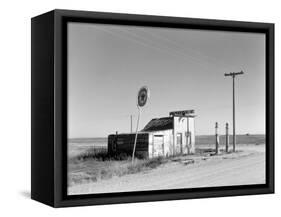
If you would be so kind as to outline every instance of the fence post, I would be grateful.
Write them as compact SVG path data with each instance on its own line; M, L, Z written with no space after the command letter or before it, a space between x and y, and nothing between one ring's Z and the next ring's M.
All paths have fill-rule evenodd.
M225 149L226 153L228 153L229 141L229 125L230 124L226 123L226 135L225 133L226 139L226 144Z
M219 154L219 142L218 127L218 122L216 122L215 125L215 139L216 145L215 150L215 154Z

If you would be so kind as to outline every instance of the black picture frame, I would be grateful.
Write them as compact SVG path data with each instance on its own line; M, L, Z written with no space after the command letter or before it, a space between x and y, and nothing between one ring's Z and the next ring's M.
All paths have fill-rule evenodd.
M31 170L32 174L31 181L31 198L54 207L61 207L121 203L198 198L232 196L274 193L274 23L263 23L217 20L139 15L94 12L63 10L54 10L31 19L31 40L32 62L31 66L32 76L32 105L32 117ZM67 43L66 36L67 32L66 25L68 21L75 22L98 23L129 25L161 27L215 30L266 33L266 39L266 184L222 187L214 187L190 189L160 190L141 192L113 193L82 195L66 195L67 172L66 172L67 164L66 152L67 146L67 65Z

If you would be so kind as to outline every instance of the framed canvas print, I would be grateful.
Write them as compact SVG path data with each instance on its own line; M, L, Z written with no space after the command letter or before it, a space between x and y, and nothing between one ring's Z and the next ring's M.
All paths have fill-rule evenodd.
M274 193L274 24L262 23L153 16L62 10L55 10L45 14L32 18L32 187L31 195L33 199L55 207L197 198Z

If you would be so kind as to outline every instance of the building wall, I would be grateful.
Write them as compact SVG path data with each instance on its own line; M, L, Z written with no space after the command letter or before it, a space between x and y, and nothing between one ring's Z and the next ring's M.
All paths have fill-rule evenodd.
M174 117L174 131L173 136L174 150L174 154L190 154L195 152L195 141L194 122L194 118L192 117ZM181 138L181 142L178 142L179 138L180 136Z
M151 158L159 156L168 156L173 155L173 130L162 130L164 131L159 131L149 132L149 146L148 150L149 154L149 158ZM163 140L163 145L158 145L159 143L155 140L159 140L159 136L161 138L162 136Z
M133 151L135 136L134 132L130 134L113 134L108 136L108 150L109 154L114 156L115 155L123 154L132 155ZM139 133L137 139L137 143L135 152L135 156L140 157L148 157L149 136L149 133Z
M174 154L187 154L187 148L185 144L186 144L187 140L186 141L187 125L187 117L174 117L174 133L173 137L174 143ZM181 135L181 145L178 141L178 135Z
M189 145L190 143L189 153L195 153L195 122L193 117L189 117L188 120L188 128L191 133L190 141Z

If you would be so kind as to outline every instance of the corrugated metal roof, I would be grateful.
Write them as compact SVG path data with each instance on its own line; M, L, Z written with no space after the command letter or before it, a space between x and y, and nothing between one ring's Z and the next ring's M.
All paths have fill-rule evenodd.
M157 118L153 119L146 125L142 131L159 131L164 130L173 129L173 117L165 117L163 118Z

